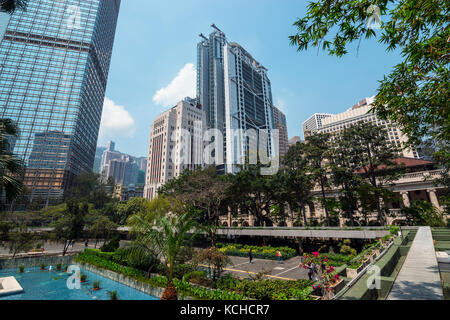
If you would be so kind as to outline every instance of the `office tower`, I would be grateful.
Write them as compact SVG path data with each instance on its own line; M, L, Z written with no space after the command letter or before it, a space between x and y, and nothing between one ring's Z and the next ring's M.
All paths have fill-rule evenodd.
M0 39L3 39L4 34L6 31L7 26L10 18L10 14L2 12L0 12Z
M144 191L144 197L152 199L157 195L158 189L168 181L179 176L184 170L194 170L203 166L203 153L204 149L203 134L206 128L206 118L205 113L199 106L196 100L186 99L180 102L174 107L158 116L152 123L150 134L149 148L146 177L146 183Z
M103 152L101 158L100 167L100 171L102 178L102 180L105 184L109 178L112 178L116 184L121 184L125 186L138 183L138 177L141 164L141 158L137 158L133 156L123 153L115 149L115 144L113 141L109 141L107 146Z
M97 146L96 150L94 163L93 172L98 174L101 173L101 172L100 167L101 169L101 164L103 153L106 149L106 147L103 147Z
M120 152L115 150L115 143L112 141L108 141L108 145L104 151L103 152L100 165L100 172L102 175L106 175L106 172L108 169L109 162L115 159L122 159L124 155L124 154ZM104 180L106 181L106 176Z
M331 114L321 113L316 113L312 116L302 124L304 137L305 138L315 133L322 128L322 124L323 120L334 115Z
M30 201L35 197L42 197L47 205L51 199L60 199L75 177L83 171L91 171L93 167L99 129L114 39L120 4L120 0L28 0L27 10L17 10L10 18L0 45L0 118L12 118L17 123L21 133L13 151L23 159L27 168L25 172L24 182L30 192Z
M116 159L110 160L107 166L106 173L106 181L109 178L113 178L116 184L120 184L126 186L133 185L137 183L138 175L138 170L139 172L138 166L134 157L127 155L123 155L122 159Z
M279 133L279 155L282 156L286 154L288 150L288 135L287 128L286 117L283 112L282 112L277 108L273 105L273 117L274 119L275 129L278 129Z
M273 104L270 80L267 75L267 69L252 57L243 47L236 43L227 41L225 34L213 24L213 31L208 38L201 34L202 40L198 45L197 94L197 99L206 114L208 128L218 129L223 134L223 152L226 166L217 163L219 173L234 173L238 169L237 165L243 163L250 153L255 153L258 149L258 145L262 144L266 154L271 157L278 157L278 140L270 134L274 128L273 113L271 108ZM248 133L250 129L255 130L257 135L263 130L267 130L267 141L249 139Z
M322 120L322 125L318 132L335 134L359 122L368 122L381 127L387 130L389 142L394 146L400 147L409 140L407 136L403 134L400 128L396 123L379 119L376 114L370 112L375 97L366 98L361 101L345 112L328 117ZM413 148L408 148L402 151L402 157L419 158L417 151Z
M140 157L136 159L139 169L140 170L145 172L147 168L147 157Z

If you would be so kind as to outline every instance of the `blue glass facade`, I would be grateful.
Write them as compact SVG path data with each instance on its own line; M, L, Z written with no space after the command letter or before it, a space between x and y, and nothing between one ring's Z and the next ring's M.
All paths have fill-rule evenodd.
M24 180L32 198L39 196L44 199L60 198L75 176L84 171L92 171L98 135L115 33L120 5L120 0L28 0L27 11L17 10L10 18L0 45L0 118L10 118L16 121L20 130L20 136L15 143L14 152L23 158L27 167Z

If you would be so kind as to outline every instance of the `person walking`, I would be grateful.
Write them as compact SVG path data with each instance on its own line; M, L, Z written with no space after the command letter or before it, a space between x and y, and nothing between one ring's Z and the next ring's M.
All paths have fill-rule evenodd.
M252 264L253 257L252 252L252 248L250 248L249 255L249 263Z
M281 264L283 263L282 254L280 250L277 251L278 263Z
M309 280L312 281L313 279L313 271L311 267L312 266L306 266L308 270L307 272L308 274Z
M312 262L311 265L311 278L313 279L310 279L315 281L318 280L317 276L315 275L319 272L317 272L317 268L314 262Z
M324 273L326 269L326 266L324 261L322 261L321 264L321 272Z
M86 240L85 243L85 249L89 248L88 247L88 242L90 241Z

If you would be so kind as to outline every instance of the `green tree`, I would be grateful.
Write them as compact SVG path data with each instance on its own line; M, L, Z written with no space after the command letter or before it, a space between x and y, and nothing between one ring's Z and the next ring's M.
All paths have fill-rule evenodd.
M181 251L187 240L192 239L196 234L196 227L195 214L187 206L177 199L170 199L170 210L166 212L164 216L158 216L159 212L151 212L145 215L137 214L129 218L129 224L131 228L131 233L137 237L135 242L143 246L153 249L157 255L165 259L168 267L168 284L163 293L163 298L168 299L177 299L177 294L173 284L173 274L175 261L177 256Z
M312 199L311 189L312 191L314 184L308 172L308 162L305 158L304 144L297 144L289 149L283 160L282 171L279 173L284 177L286 189L286 197L289 199L288 202L292 208L298 208L303 217L304 226L307 226L306 206Z
M450 137L449 74L450 48L449 44L450 32L448 15L450 6L448 1L432 0L379 0L375 2L368 0L344 0L338 1L318 0L309 3L307 15L294 23L298 30L297 34L290 37L291 44L297 47L299 51L306 50L310 47L326 50L331 55L341 57L348 53L347 49L352 42L372 38L378 38L378 42L385 45L388 52L399 49L404 60L394 67L391 73L381 80L376 97L373 110L380 118L396 122L409 137L409 145L420 145L423 141L437 145L437 151L434 158L444 169L440 183L450 188ZM379 8L380 27L377 31L368 23L375 13L374 8ZM450 191L443 196L442 202L450 203Z
M340 205L345 217L350 220L351 226L355 226L354 213L358 206L358 196L357 192L362 182L361 176L356 173L358 166L355 162L352 155L353 143L352 139L345 130L344 133L336 137L335 144L330 155L330 164L332 181L335 186L341 189L341 192L339 196Z
M216 245L216 231L219 225L219 219L221 212L227 210L227 202L229 194L228 192L231 187L231 183L225 177L217 175L215 167L210 166L204 169L184 173L179 179L175 179L167 185L160 189L159 194L173 196L187 204L192 206L197 209L199 213L198 220L208 233L213 247Z
M55 240L61 241L64 243L63 252L64 257L69 247L70 242L80 239L84 236L84 229L87 215L89 214L89 208L87 203L82 203L81 206L78 202L69 201L64 215L57 220L53 225L54 229L52 235Z
M17 125L10 119L0 119L0 201L3 202L3 193L8 203L12 201L23 192L24 188L22 180L24 169L23 161L21 160L12 153L10 146L10 139L16 139L19 135L19 131Z
M386 51L401 50L403 61L395 67L391 74L382 79L377 95L374 110L383 118L392 120L400 124L414 141L428 135L437 140L450 141L450 109L448 104L449 62L450 58L448 41L450 34L448 14L450 7L448 2L436 0L381 0L374 2L370 0L344 0L340 1L320 0L309 2L307 15L294 23L298 30L297 34L290 37L291 44L297 47L299 51L306 50L311 46L326 50L331 55L341 57L348 53L347 48L352 42L372 38L378 38L378 42L386 45ZM373 3L379 8L380 20L379 32L375 30L368 22L374 17Z
M198 254L195 258L195 264L206 264L213 281L214 282L219 279L224 269L227 265L231 263L231 259L226 255L222 252L218 250L214 247L208 248L201 251Z
M121 225L125 225L129 217L133 215L146 210L146 205L148 204L148 200L147 200L143 198L132 198L125 203L119 204L117 210L117 215L116 222Z
M16 9L21 9L25 11L28 0L2 0L0 3L0 12L5 12L10 14L14 13Z
M432 204L426 201L421 200L417 200L412 203L410 207L406 207L402 208L401 212L406 218L406 220L409 225L417 226L446 227L444 216L441 212L437 211Z
M114 223L107 217L102 215L96 215L92 220L89 225L88 230L90 237L96 240L95 244L95 248L97 248L98 241L101 239L105 240L105 242L110 239L112 235L116 232L118 226Z
M12 259L17 255L15 254L22 252L26 252L33 248L33 244L35 243L36 239L34 234L30 232L25 224L20 224L16 228L11 230L8 239L10 253L13 253Z
M388 135L384 129L369 123L361 122L357 124L345 129L343 133L344 138L350 147L347 150L353 164L352 168L356 168L362 177L372 188L374 202L378 216L378 220L382 225L386 223L386 217L381 200L390 192L385 188L389 185L392 185L394 181L399 179L404 169L404 168L393 161L398 155L399 150L387 141Z
M328 161L330 146L329 142L331 135L324 133L317 133L306 138L306 142L304 148L305 157L308 163L309 171L311 180L320 186L321 190L321 199L322 205L325 211L326 223L329 227L331 223L330 221L329 210L327 204L326 195L326 191L329 187L329 183L327 174L329 170Z
M232 194L232 201L239 204L241 209L250 213L255 217L255 225L259 226L270 225L273 223L271 216L272 207L275 202L274 185L275 181L275 177L271 175L262 175L260 170L264 167L260 164L252 165L241 166L240 171L233 176L229 176L229 179L233 182L229 192Z
M127 224L131 227L130 235L134 237L132 242L126 247L126 254L130 261L140 261L140 265L148 264L147 277L150 277L150 271L154 268L155 256L159 257L160 253L154 242L152 237L152 233L148 234L146 227L150 228L155 225L157 220L165 216L176 208L177 211L179 209L175 203L179 204L176 199L172 202L170 197L159 196L148 202L145 206L145 208L138 210L128 218Z

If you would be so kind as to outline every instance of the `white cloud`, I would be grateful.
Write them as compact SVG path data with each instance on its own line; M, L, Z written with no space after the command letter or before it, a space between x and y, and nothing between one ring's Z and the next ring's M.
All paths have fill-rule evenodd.
M134 136L135 128L135 121L128 111L126 110L124 106L117 105L114 101L110 99L105 97L101 122L99 135L99 139L113 139L120 136L124 136L132 138Z
M175 78L171 81L169 85L158 90L153 97L153 101L159 105L166 107L170 107L175 105L184 98L188 96L194 98L196 94L196 70L193 63L188 63L180 70Z
M286 113L286 102L282 99L278 98L275 105L278 109L284 113L285 111Z

